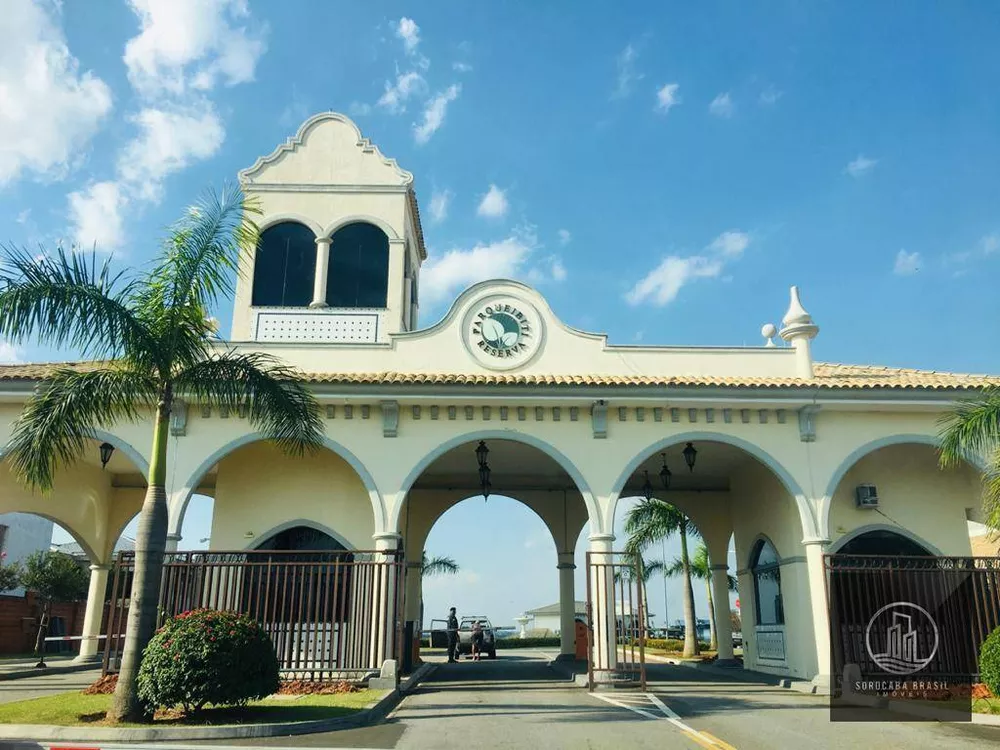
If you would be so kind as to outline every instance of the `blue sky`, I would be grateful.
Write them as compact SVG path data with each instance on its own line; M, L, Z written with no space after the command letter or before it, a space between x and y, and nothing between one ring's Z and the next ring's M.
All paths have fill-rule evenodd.
M128 267L148 261L169 222L207 187L217 187L289 136L307 115L328 108L348 113L383 151L415 174L430 259L424 275L422 322L432 324L465 284L505 274L535 283L569 325L609 333L612 342L660 344L757 344L761 325L781 318L793 283L822 330L813 348L820 360L1000 373L995 341L1000 299L994 292L1000 260L1000 182L999 10L990 2L897 4L857 2L687 3L369 3L248 0L7 0L0 23L0 239L29 246L94 245ZM432 552L470 556L480 540L459 508L432 532ZM8 362L72 355L0 342L0 358ZM556 598L553 584L514 609L543 605ZM533 527L527 514L510 521L526 540ZM228 331L228 303L217 312Z

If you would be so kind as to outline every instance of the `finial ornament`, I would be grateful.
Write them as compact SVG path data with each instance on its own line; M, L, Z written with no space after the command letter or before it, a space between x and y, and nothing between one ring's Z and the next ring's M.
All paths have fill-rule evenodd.
M772 323L768 323L761 327L761 334L766 340L765 346L769 348L774 348L776 345L773 339L777 334L777 329Z
M788 342L803 337L810 339L814 338L819 330L810 315L804 308L801 302L797 286L792 286L790 292L790 305L782 321L783 327L780 332L781 337Z

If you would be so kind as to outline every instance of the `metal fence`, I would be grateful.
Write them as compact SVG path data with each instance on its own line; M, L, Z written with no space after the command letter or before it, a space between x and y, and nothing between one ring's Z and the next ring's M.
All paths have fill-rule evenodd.
M647 626L645 589L642 579L642 561L640 556L622 552L586 552L588 641L588 675L589 689L593 691L598 682L646 689L645 646Z
M830 609L831 645L834 668L851 663L858 665L863 675L878 674L880 670L866 645L868 637L866 630L878 608L897 602L911 602L925 608L933 618L914 625L914 637L922 643L938 643L932 672L939 676L978 676L978 653L985 638L1000 625L1000 557L896 557L857 555L830 555L825 558Z
M380 668L382 659L393 658L402 653L401 617L404 568L400 551L212 551L208 552L174 552L166 554L159 601L158 626L178 613L201 608L228 610L248 615L260 623L272 640L282 675L289 678L316 680L354 677ZM122 552L116 560L106 623L107 645L104 654L104 674L116 673L120 667L134 571L134 553Z

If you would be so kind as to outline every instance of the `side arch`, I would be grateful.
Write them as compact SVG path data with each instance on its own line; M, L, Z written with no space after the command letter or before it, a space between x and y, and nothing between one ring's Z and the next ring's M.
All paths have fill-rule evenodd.
M184 515L191 497L203 478L214 465L239 448L255 442L267 441L268 437L258 431L239 436L219 448L203 460L191 475L183 487L175 496L181 498L170 505L169 533L179 535L183 524ZM385 528L385 513L382 497L371 474L360 460L348 448L324 435L323 445L350 465L358 475L368 493L372 509L375 532Z
M28 514L43 518L51 522L69 534L76 543L79 544L81 549L88 558L91 564L103 564L111 561L111 556L106 560L102 560L100 556L96 553L92 545L88 543L82 535L75 529L71 525L55 516L43 513L31 509L29 510L22 510L4 511L8 512Z
M664 438L641 451L632 458L613 485L608 518L604 519L605 528L613 528L614 519L621 493L628 480L648 458L677 444L700 441L724 443L742 450L772 471L795 502L800 516L803 533L806 538L814 537L817 532L816 520L808 499L797 481L785 467L766 451L755 444L741 438L722 433L703 431L694 431L677 434Z
M603 522L595 498L582 474L570 459L552 445L530 434L507 430L480 430L459 435L437 446L423 457L410 471L403 481L387 520L386 529L397 529L404 504L403 500L413 485L425 470L438 458L449 451L464 444L480 440L496 439L517 442L534 447L556 462L570 476L584 500L593 533L603 533Z
M343 546L345 550L353 551L355 547L339 533L327 526L313 520L300 518L283 522L266 531L245 547L249 550L257 549L260 545L272 537L282 532L295 527L308 527L326 534Z
M319 223L310 218L300 214L291 212L285 212L283 213L269 214L265 220L261 222L258 226L261 233L278 224L289 222L293 222L302 224L309 228L317 238L325 237L323 228Z
M860 445L844 458L830 476L823 496L820 501L818 522L821 537L829 538L829 521L833 496L847 472L860 460L869 454L886 447L897 445L912 444L940 447L940 440L936 435L917 433L901 433L881 437ZM983 472L986 468L980 457L969 461L978 470Z
M923 547L935 556L942 556L940 549L903 527L880 523L866 525L853 529L835 542L830 545L827 551L828 554L835 554L854 539L872 531L888 531L905 538Z
M111 433L101 429L90 429L86 431L86 435L95 440L109 443L126 455L136 468L140 470L144 478L148 481L149 472L148 463L141 453L130 444L123 439ZM4 460L8 452L5 450L6 446L0 446L0 461Z

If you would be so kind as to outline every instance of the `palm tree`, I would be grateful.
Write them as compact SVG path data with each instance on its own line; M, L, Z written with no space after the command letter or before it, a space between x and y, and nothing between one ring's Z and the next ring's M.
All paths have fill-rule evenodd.
M943 467L953 467L971 459L980 458L985 459L983 507L986 524L994 530L1000 530L1000 388L994 387L986 390L976 398L960 402L940 420L941 453L940 458Z
M681 557L684 580L683 602L685 622L684 657L695 657L698 653L695 613L687 540L689 536L696 538L700 536L696 526L686 515L670 504L654 498L644 498L630 509L626 517L625 532L629 535L626 544L626 551L632 553L640 553L660 539L668 538L675 533L679 534L681 545Z
M39 258L26 251L5 247L0 280L0 336L16 342L31 341L75 350L88 364L55 368L27 401L14 426L8 450L11 468L28 487L50 490L57 468L81 458L92 428L153 418L148 484L135 541L135 565L127 629L118 683L109 717L113 721L148 719L135 688L142 651L155 631L168 522L165 487L170 413L176 399L182 397L215 407L244 411L251 424L294 456L321 446L323 427L317 403L296 372L269 355L219 347L208 313L219 298L231 294L242 254L255 252L259 232L250 215L260 213L239 190L225 190L192 206L170 232L158 256L145 273L112 273L109 261L62 251Z
M710 637L710 650L718 650L718 641L715 623L715 604L712 589L712 570L707 548L704 544L699 544L689 565L691 576L705 582L709 611ZM683 561L678 557L665 569L665 576L674 577L683 574ZM728 590L737 591L737 580L733 575L728 575Z
M426 551L422 552L421 574L421 578L430 577L446 574L449 575L454 575L458 573L460 569L456 561L452 557L438 556L429 558ZM420 616L420 628L422 633L424 625L424 604L422 586L421 587Z

